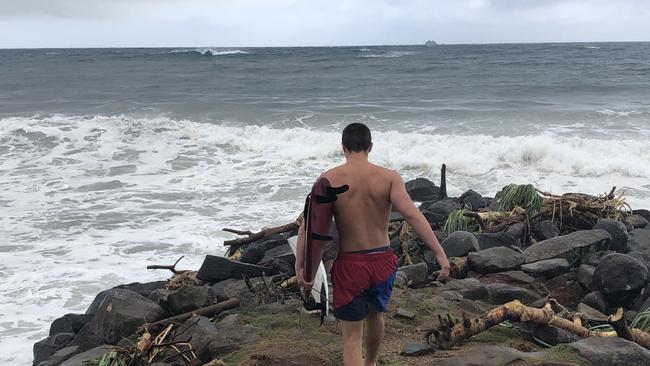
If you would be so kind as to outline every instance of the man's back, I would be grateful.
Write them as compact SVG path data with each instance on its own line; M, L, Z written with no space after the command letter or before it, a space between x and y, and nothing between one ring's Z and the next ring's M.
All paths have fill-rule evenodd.
M326 172L322 176L328 179L333 186L349 185L349 189L346 193L339 195L334 207L334 215L339 236L340 251L347 252L371 249L388 245L389 241L387 227L391 205L390 198L393 172L389 170L364 161L357 161L344 164Z

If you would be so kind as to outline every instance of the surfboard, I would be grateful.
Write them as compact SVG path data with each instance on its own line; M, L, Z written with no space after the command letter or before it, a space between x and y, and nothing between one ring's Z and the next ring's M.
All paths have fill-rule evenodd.
M311 290L311 295L318 305L318 309L321 310L321 318L323 318L329 314L329 290L327 280L327 274L323 262L320 260L313 283L313 286ZM297 253L297 235L288 239L288 241L295 256Z

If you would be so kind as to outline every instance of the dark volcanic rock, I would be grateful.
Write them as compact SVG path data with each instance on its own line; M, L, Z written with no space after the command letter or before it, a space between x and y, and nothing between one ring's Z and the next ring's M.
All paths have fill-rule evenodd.
M459 199L464 205L466 207L470 210L475 211L481 208L485 208L488 204L488 200L480 195L480 194L472 190L468 190L459 197Z
M650 222L650 210L646 209L637 209L632 211L633 214L638 215L644 218L649 222Z
M650 252L630 252L626 254L640 261L645 264L648 268L650 271ZM650 278L650 274L649 272L649 276Z
M555 345L574 342L582 339L581 337L565 330L557 328L551 326L532 324L526 324L525 327L529 327L531 335L545 343L553 346Z
M593 290L593 274L595 270L595 267L585 264L581 264L576 272L576 276L578 281L585 289L589 290Z
M587 360L593 365L614 365L637 366L646 366L650 364L650 351L633 342L627 341L622 338L616 337L588 337L567 345L579 352L581 356Z
M438 200L440 197L440 188L436 186L433 182L425 178L416 178L416 179L409 181L405 183L406 190L412 200L422 202L427 201Z
M102 355L115 349L115 347L107 345L102 345L89 350L78 354L68 359L61 364L61 366L87 366L88 362L96 359L102 356Z
M211 288L215 296L219 301L223 301L227 300L231 298L237 298L239 294L244 291L248 291L248 289L244 281L245 280L231 279L227 279L214 284Z
M539 299L541 297L533 292L524 288L500 283L495 283L486 285L488 291L490 302L497 304L504 304L513 300L518 300L525 304L529 304Z
M76 333L86 324L92 319L93 315L83 314L67 314L53 321L50 327L49 335L53 335L59 333Z
M581 262L582 264L586 264L595 267L599 264L600 264L601 258L609 254L615 253L612 251L607 250L605 251L599 251L590 253L582 257Z
M115 289L123 289L132 291L137 293L144 297L148 297L154 290L165 288L166 281L157 281L153 282L143 283L136 282L128 284L116 286Z
M607 305L603 296L600 292L596 291L592 291L583 297L583 298L580 302L589 306L601 312L605 312L607 308Z
M468 256L468 262L469 268L477 272L484 274L488 273L501 272L517 268L524 262L524 258L522 254L506 247L494 247L496 248L487 249L476 252L470 252Z
M631 231L629 235L628 245L631 251L647 253L650 253L650 229L636 229Z
M38 364L34 363L34 365L43 366L58 366L64 361L70 358L79 352L79 346L71 346L60 349L53 354L46 360L39 363Z
M546 358L544 352L531 352L529 353L517 350L518 349L498 345L486 344L477 349L469 350L460 353L454 356L437 360L434 364L437 366L483 366L526 365L531 364L525 361L531 359L531 361L538 360ZM561 365L547 363L547 366L559 366Z
M410 286L423 284L427 282L428 272L428 265L424 262L423 262L400 267L397 269L405 274L406 274L407 280L408 285Z
M420 207L420 209L427 220L432 226L439 226L445 222L449 214L454 211L458 210L462 208L460 204L456 199L452 198L445 198L441 200L436 202L424 202Z
M542 220L534 224L533 233L536 239L539 241L550 239L559 236L560 233L557 224L549 220Z
M275 247L266 251L264 257L260 260L259 264L266 267L270 267L274 259L280 256L283 256L288 254L293 255L293 252L288 242L287 243Z
M470 252L475 252L480 250L479 244L477 239L475 235L469 232L462 231L458 231L453 233L446 239L441 243L443 249L448 257L459 257L466 256Z
M561 304L569 308L575 308L587 292L577 280L576 276L573 272L569 272L556 277L546 283L546 287L550 293L550 297L556 299Z
M457 291L461 294L464 299L475 300L485 299L489 296L487 289L479 280L472 278L467 278L463 279L451 279L446 283L445 288L449 290Z
M605 297L609 305L613 306L618 305L622 305L632 297L637 295L645 285L648 277L648 269L645 264L630 256L618 253L614 253L606 256L601 259L601 263L595 268L593 279L594 284Z
M147 297L151 300L160 306L164 308L167 308L167 303L168 297L171 292L170 290L164 289L159 289L154 291Z
M146 322L154 322L164 317L166 313L161 307L152 301L132 291L120 289L112 289L107 292L105 297L99 305L94 318L78 333L73 342L74 346L83 344L83 340L87 335L84 329L102 340L107 344L114 344L124 337L127 337L135 332L136 328Z
M594 227L594 229L602 229L610 233L612 238L611 245L612 249L620 253L625 253L629 252L628 241L628 233L627 229L623 223L619 221L610 219L600 219Z
M577 307L577 312L583 315L585 320L591 322L595 322L606 323L608 319L608 316L604 314L600 311L584 303L580 303Z
M75 334L73 333L57 333L59 334L52 335L34 344L33 349L33 355L34 357L33 364L37 365L41 362L49 358L53 354L60 349L61 349L74 338Z
M566 259L562 258L554 258L540 261L526 264L521 266L521 270L531 275L544 277L551 278L567 272L568 272L570 268L570 264Z
M284 245L290 249L287 239L281 235L274 235L252 243L246 247L240 259L241 262L246 263L257 264L263 260L267 252ZM282 253L273 252L273 257L274 257Z
M170 292L167 298L167 308L172 315L176 315L207 306L212 304L214 299L213 291L207 286L195 286L189 285Z
M483 250L492 248L497 247L510 247L518 245L518 240L511 234L507 232L497 232L495 233L481 233L476 235L479 245L480 249Z
M243 263L219 256L207 255L197 274L197 278L205 282L214 283L227 279L241 279L243 274L249 277L258 277L269 273L270 269L266 267L251 264Z
M518 222L508 226L507 230L506 228L506 233L508 233L514 237L519 243L523 242L526 232L526 226L524 223Z
M429 354L435 352L435 349L430 345L424 342L416 341L409 341L402 350L400 354L403 356L412 357L424 355Z
M630 215L624 219L625 223L629 225L635 229L639 229L647 228L649 223L647 219L640 215Z
M571 263L589 252L601 250L607 247L611 240L611 235L606 231L599 228L594 230L586 230L574 232L570 234L549 239L535 243L528 247L524 252L526 263L530 263L542 260L554 258L565 258Z

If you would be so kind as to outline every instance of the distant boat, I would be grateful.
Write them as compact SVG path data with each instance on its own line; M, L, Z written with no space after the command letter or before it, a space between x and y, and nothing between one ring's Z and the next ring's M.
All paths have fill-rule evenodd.
M436 41L430 40L428 40L424 45L428 47L433 47L438 45Z

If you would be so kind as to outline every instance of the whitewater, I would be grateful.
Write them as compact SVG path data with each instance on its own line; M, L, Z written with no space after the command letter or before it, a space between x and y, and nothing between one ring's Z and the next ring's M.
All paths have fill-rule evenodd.
M230 49L214 48L69 50L0 50L0 223L0 365L31 365L33 343L47 336L50 322L68 312L84 312L97 292L122 283L164 280L168 273L145 270L148 264L170 264L183 255L179 268L197 270L206 254L224 254L223 241L234 237L221 229L225 227L251 229L290 222L298 216L311 183L322 171L343 162L339 133L349 122L365 122L373 131L372 162L397 170L407 180L422 176L438 183L441 164L446 164L449 194L458 195L471 188L489 197L509 183L532 183L544 191L605 194L614 186L633 208L650 208L650 48L647 44L545 45L474 46Z

